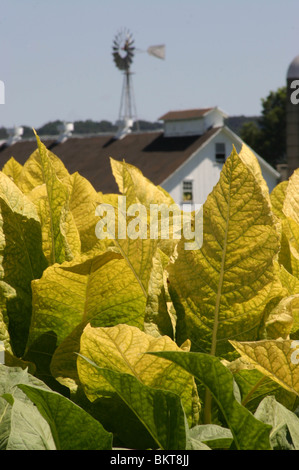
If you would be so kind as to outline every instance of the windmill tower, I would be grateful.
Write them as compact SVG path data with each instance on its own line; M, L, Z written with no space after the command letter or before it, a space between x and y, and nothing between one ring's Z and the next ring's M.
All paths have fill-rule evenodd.
M121 99L118 122L118 130L115 138L121 139L131 131L134 121L137 121L137 116L136 107L133 89L131 66L136 49L134 45L134 40L132 35L127 29L121 30L123 31L118 32L114 39L112 48L113 50L112 54L116 67L123 72L123 81ZM146 50L149 54L161 59L165 59L165 48L164 44L159 46L151 46ZM139 52L143 51L137 50Z

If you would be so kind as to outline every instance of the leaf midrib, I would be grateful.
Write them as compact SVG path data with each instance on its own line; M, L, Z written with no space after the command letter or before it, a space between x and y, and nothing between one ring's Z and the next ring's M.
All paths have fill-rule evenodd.
M216 355L217 336L218 330L219 318L219 314L220 304L222 292L223 281L225 269L224 269L226 258L227 247L227 243L229 224L230 207L231 197L231 186L232 172L230 169L229 187L228 194L225 231L223 249L222 255L221 266L219 276L218 286L215 305L214 314L214 322L213 326L212 339L211 350L210 354L214 356Z
M50 205L51 200L48 187L48 182L46 181L46 177L44 169L44 159L42 155L42 150L40 144L39 145L39 151L41 162L41 167L43 180L45 183L46 191L47 195L47 199L49 210L50 227L51 233L51 242L52 250L51 254L52 264L55 264L56 260L55 253L55 251L54 228L53 221L51 203Z

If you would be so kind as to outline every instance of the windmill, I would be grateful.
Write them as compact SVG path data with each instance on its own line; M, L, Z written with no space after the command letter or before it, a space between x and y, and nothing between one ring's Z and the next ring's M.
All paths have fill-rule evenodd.
M136 108L133 90L132 79L131 64L132 64L135 51L140 52L145 52L135 48L133 36L128 29L123 29L117 33L114 39L112 48L113 50L112 54L116 67L124 73L122 90L118 124L119 128L115 137L119 139L125 136L131 129L135 119L137 122L137 117ZM165 47L163 44L158 46L150 46L146 52L151 55L158 58L163 59L165 58Z

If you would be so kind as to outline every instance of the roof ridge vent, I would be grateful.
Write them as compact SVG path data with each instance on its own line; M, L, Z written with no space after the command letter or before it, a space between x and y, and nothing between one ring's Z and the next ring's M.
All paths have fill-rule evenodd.
M115 123L118 125L118 129L116 133L114 138L118 140L119 140L123 139L126 135L132 132L132 128L134 121L132 118L126 118L122 120L119 120Z
M24 130L23 127L19 126L15 126L12 128L7 129L8 135L8 139L5 143L6 146L10 146L21 140L23 133Z
M74 130L74 125L72 122L68 122L64 121L63 123L58 125L57 128L60 134L59 135L56 142L57 144L62 143L64 143L70 136L71 138L72 133Z

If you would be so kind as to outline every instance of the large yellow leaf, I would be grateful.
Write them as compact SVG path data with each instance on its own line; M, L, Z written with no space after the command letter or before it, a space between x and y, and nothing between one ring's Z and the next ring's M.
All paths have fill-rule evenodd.
M108 326L120 323L126 323L142 327L146 299L138 282L123 258L119 254L109 251L84 261L66 262L60 265L56 264L46 269L41 279L32 282L33 300L33 313L30 334L30 344L42 334L51 331L57 335L57 343L59 344L79 325L85 325L89 322L97 326Z
M145 217L148 224L148 238L154 238L150 231L151 213L153 218L158 217L157 238L158 246L170 256L179 240L172 235L176 227L173 223L175 215L173 214L178 214L177 217L181 217L181 210L174 202L170 195L162 188L155 185L145 177L140 170L124 161L120 162L110 158L113 174L120 191L126 199L125 209L141 204L146 211ZM167 225L169 228L169 236L164 239L161 235L161 222L163 210L169 215ZM156 209L156 215L153 214Z
M127 233L125 239L119 236L114 240L114 244L126 260L135 274L140 283L147 300L145 316L145 325L146 331L154 335L167 334L174 338L175 324L175 313L173 305L168 293L166 268L170 256L173 252L178 242L178 238L173 237L175 226L173 222L179 220L173 218L177 215L182 223L182 212L167 192L155 185L145 177L140 170L129 164L111 159L112 170L120 191L124 197L123 206L114 199L111 204L116 208L117 222L124 211L128 211L130 207L141 204L143 210L142 221L146 229L145 238L141 237L134 239ZM168 229L168 235L162 234L162 220L167 222L163 227ZM154 222L158 224L155 238L151 231ZM126 221L123 217L123 223L129 224L131 220L127 213ZM153 207L158 212L151 212Z
M181 350L169 337L165 336L155 338L134 327L122 324L109 328L94 328L87 324L81 337L80 354L94 362L100 367L134 375L140 381L146 385L156 388L172 391L181 397L187 416L191 417L192 401L193 379L190 374L171 362L145 353L159 351L177 351ZM83 385L88 398L93 401L101 394L105 396L110 395L113 389L95 368L79 357L77 362L80 381Z
M251 171L259 185L259 187L266 201L270 204L270 199L269 190L266 182L263 177L260 166L257 159L253 153L247 145L243 144L239 154L239 156L242 161Z
M255 365L256 368L264 374L272 379L288 390L299 395L299 353L297 341L291 340L261 340L263 341L249 342L244 342L230 341L234 347L246 360Z
M276 297L276 304L282 297L284 292L277 278L273 264L274 259L279 249L279 234L264 183L259 173L255 156L246 148L246 158L233 150L222 170L219 182L208 197L203 208L203 244L201 250L185 251L183 240L179 242L177 260L169 267L170 277L170 290L178 315L178 334L181 342L187 337L191 339L192 349L219 355L226 354L230 349L228 338L235 338L252 340L257 339L267 305Z

